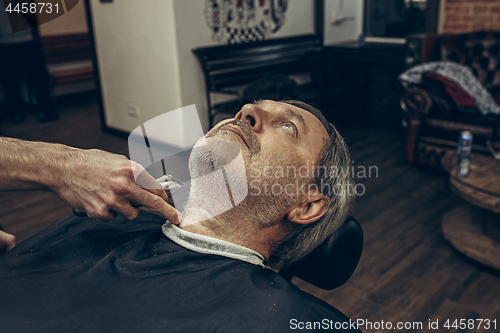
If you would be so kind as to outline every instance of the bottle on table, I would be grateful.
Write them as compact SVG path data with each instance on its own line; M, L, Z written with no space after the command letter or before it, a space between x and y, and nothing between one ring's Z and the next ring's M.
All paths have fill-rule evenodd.
M458 143L457 154L458 152L457 161L457 170L456 172L458 177L464 177L468 175L470 170L470 161L472 146L473 136L470 131L462 131L459 138Z

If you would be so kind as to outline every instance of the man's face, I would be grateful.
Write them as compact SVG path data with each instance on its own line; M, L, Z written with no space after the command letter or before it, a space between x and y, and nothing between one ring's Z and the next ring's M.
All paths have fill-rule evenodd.
M316 163L325 141L328 137L326 130L318 119L312 114L298 107L284 103L267 100L263 100L253 104L246 104L237 114L234 119L226 120L219 123L206 135L207 139L211 138L215 141L233 142L239 146L243 154L253 161L260 159L263 163L267 158L278 155L286 165L304 166ZM268 159L266 165L272 166L274 161Z
M314 168L328 135L322 124L314 115L303 109L284 103L267 100L263 100L256 103L243 106L234 119L222 121L218 124L206 135L206 139L209 143L220 142L232 143L240 149L244 159L249 188L249 194L242 204L255 213L255 207L263 207L262 211L269 213L266 219L268 223L276 218L281 219L305 194L303 185L309 183L314 175Z

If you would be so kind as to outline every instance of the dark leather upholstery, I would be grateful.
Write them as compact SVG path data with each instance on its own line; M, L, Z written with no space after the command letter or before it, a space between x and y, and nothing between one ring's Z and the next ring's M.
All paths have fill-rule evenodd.
M290 279L295 276L319 288L327 290L331 290L344 284L353 275L361 256L363 245L363 234L360 224L350 215L340 228L323 242L318 248L308 255L297 262L286 267L280 270L279 274L288 279Z
M439 83L431 80L419 86L409 86L400 101L404 112L403 124L407 127L407 136L405 156L408 162L422 166L450 170L454 163L459 135L461 131L471 131L474 137L473 153L492 155L487 147L489 142L496 150L500 149L500 117L495 115L481 116L478 112L469 114L458 111L456 106L443 88L439 89ZM469 67L478 79L498 102L500 98L500 66L492 66L500 62L500 32L488 31L454 34L425 34L409 36L407 43L407 56L406 63L411 66L431 61L454 61Z

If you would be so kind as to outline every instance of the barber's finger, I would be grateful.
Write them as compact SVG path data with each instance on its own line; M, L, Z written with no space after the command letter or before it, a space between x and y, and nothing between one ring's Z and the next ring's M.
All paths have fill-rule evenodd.
M127 203L120 206L113 207L108 214L106 214L103 216L89 216L85 210L77 209L72 210L74 215L78 217L89 217L99 219L108 222L110 222L115 219L118 213L124 217L129 220L135 219L139 214L140 211L134 203Z
M161 197L166 203L169 199L168 195L163 188L159 188L161 189L146 189L150 192L160 197Z
M159 196L165 201L168 201L168 196L163 188L159 182L148 173L146 169L139 164L133 161L130 161L132 168L135 180L135 182L139 187Z
M12 235L9 234L8 236L6 249L7 251L13 248L16 244L16 237Z
M14 235L12 235L0 230L0 253L3 252L7 251L13 248L16 244L16 239Z
M127 202L127 203L113 209L119 213L124 217L129 220L135 219L139 214L140 210L133 206L137 206L135 204L131 204Z
M130 161L132 168L134 176L135 183L142 188L149 190L161 190L162 188L158 181L157 181L139 164L133 161Z
M142 189L142 193L133 201L152 210L160 214L171 222L176 225L182 221L182 215L173 207L167 203L163 197L149 192ZM168 198L164 192L163 193L168 200Z
M102 207L96 209L88 210L87 211L87 215L89 218L98 219L107 222L111 222L116 218L117 214L114 210L110 210L108 206L103 205Z

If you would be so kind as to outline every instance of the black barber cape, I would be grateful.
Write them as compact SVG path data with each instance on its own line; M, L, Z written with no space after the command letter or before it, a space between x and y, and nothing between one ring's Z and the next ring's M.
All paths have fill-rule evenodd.
M87 218L68 217L19 244L0 258L0 333L19 332L138 332L274 332L307 331L298 329L321 321L323 330L350 321L347 317L330 305L300 290L271 270L246 262L217 255L197 253L179 246L164 235L161 228L166 220L155 214L142 211L137 219L129 221L119 218L114 223L106 223Z

